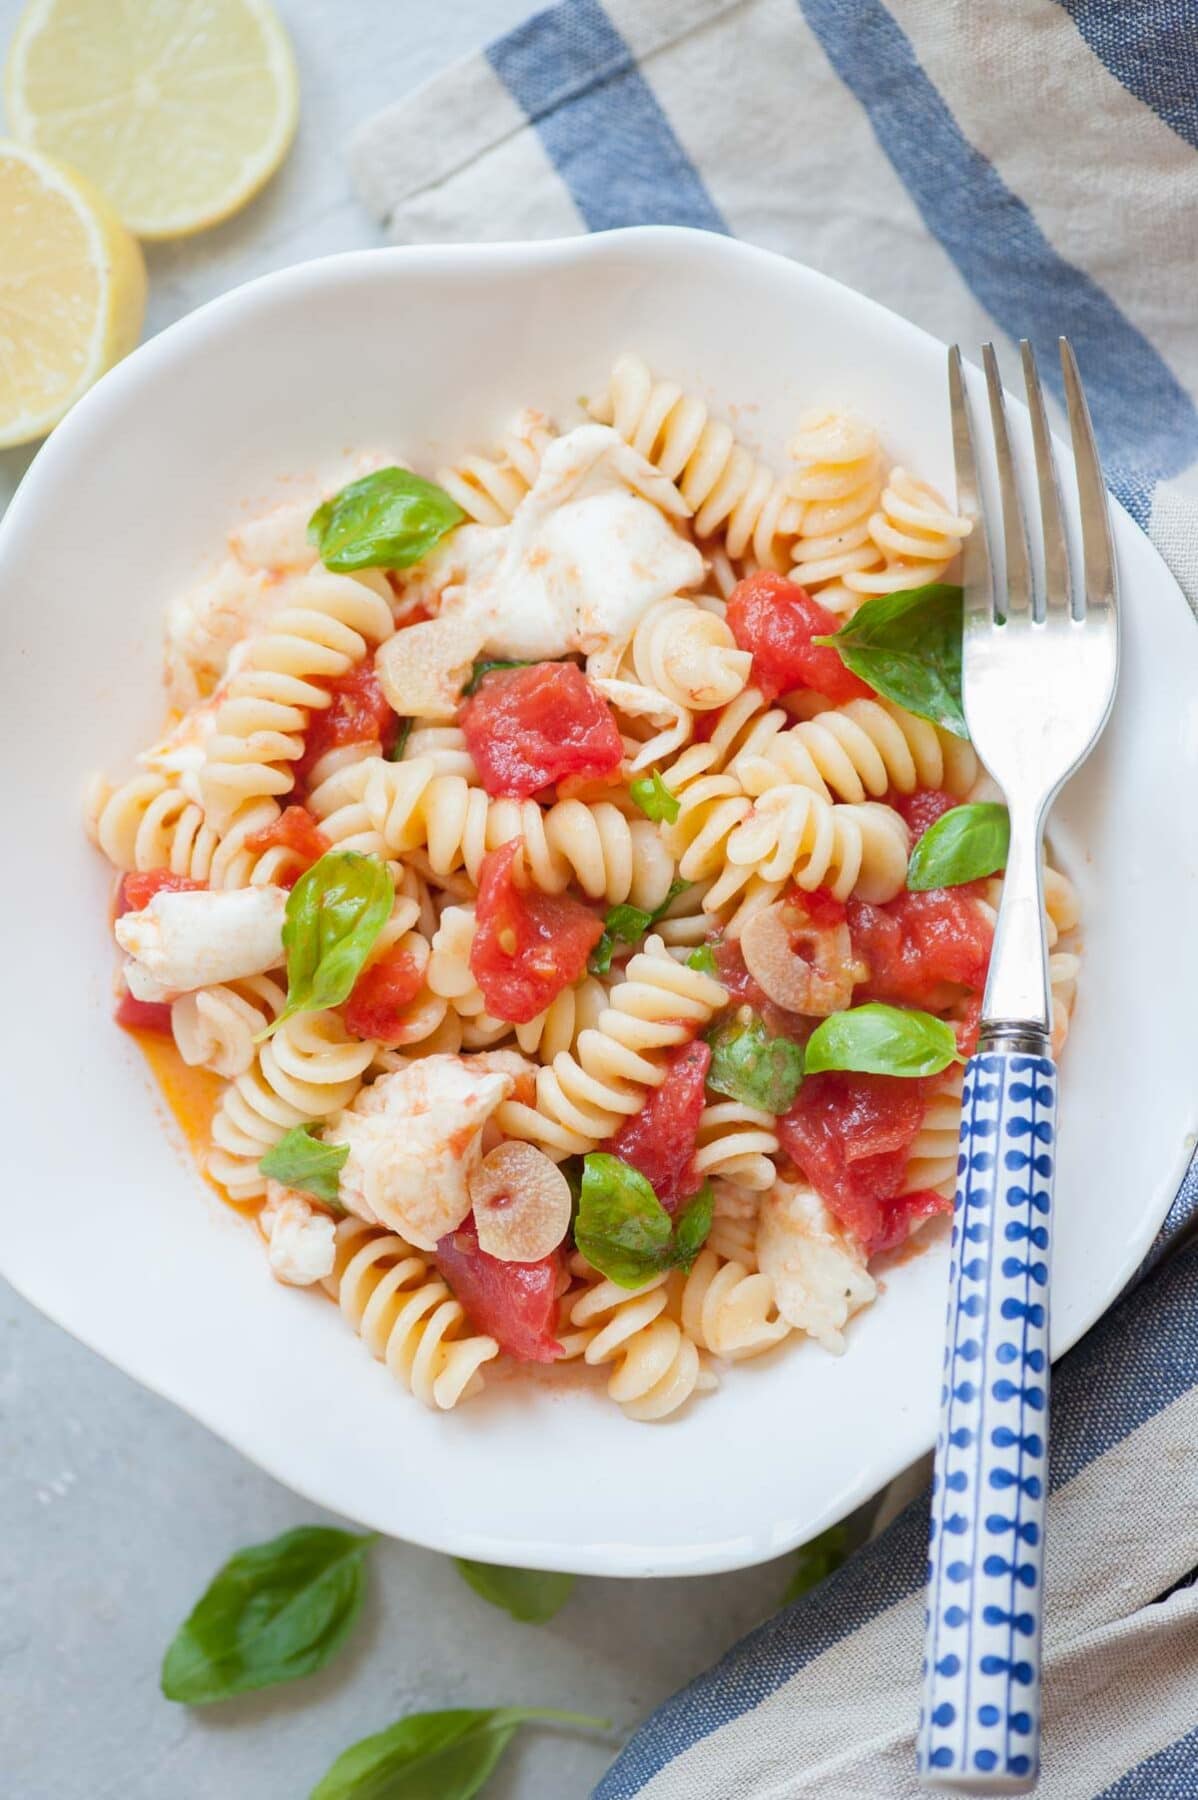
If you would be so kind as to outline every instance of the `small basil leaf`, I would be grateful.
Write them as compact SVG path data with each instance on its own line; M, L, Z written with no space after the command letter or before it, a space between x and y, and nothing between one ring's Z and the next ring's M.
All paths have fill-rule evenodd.
M636 1288L667 1266L672 1236L672 1222L646 1177L616 1156L600 1151L585 1156L578 1217L575 1228L576 1245L589 1262L621 1287Z
M629 792L634 802L651 821L671 823L677 820L681 802L670 792L659 771L654 770L648 775L630 782Z
M675 900L691 884L677 878L671 885L663 902L652 912L627 904L618 905L609 911L605 920L605 929L588 961L588 969L592 974L605 975L610 972L612 958L617 942L636 943L666 913Z
M952 1025L927 1013L872 1002L830 1015L818 1025L806 1045L806 1067L809 1074L833 1069L914 1078L939 1073L960 1058Z
M573 1574L492 1565L464 1558L454 1558L460 1575L478 1595L490 1604L508 1612L513 1619L521 1623L542 1624L553 1618L569 1598L575 1582Z
M845 1524L838 1524L828 1529L799 1549L794 1570L781 1599L781 1606L789 1605L818 1585L844 1563L848 1553L848 1533Z
M908 867L907 886L910 891L922 891L958 885L994 874L1005 867L1009 849L1009 815L1005 804L977 801L951 809L933 823L914 846Z
M805 1064L803 1047L786 1037L770 1037L760 1017L751 1013L747 1021L743 1018L745 1008L707 1035L713 1053L707 1077L708 1087L746 1105L779 1115L789 1108L802 1081Z
M238 1551L218 1573L169 1646L162 1665L161 1686L166 1698L198 1706L304 1676L324 1667L343 1645L357 1618L365 1591L365 1553L373 1538L324 1527L300 1527L273 1540Z
M400 720L400 726L395 740L388 754L387 760L395 763L403 760L414 722L411 717L406 717Z
M471 678L462 690L462 698L471 697L477 690L484 677L492 672L538 666L530 661L506 660L482 660L474 662Z
M710 1234L713 1219L714 1197L710 1184L705 1184L698 1193L686 1202L675 1223L672 1261L677 1266L688 1272Z
M598 1729L606 1728L609 1721L545 1708L513 1708L457 1709L408 1715L378 1734L366 1738L344 1751L312 1792L309 1800L473 1800L497 1765L518 1726L538 1721Z
M309 540L317 545L322 562L331 570L345 572L365 568L403 569L419 561L445 534L462 522L466 515L443 489L404 469L392 466L378 470L345 486L313 512L308 528Z
M711 946L705 943L693 950L687 958L687 966L694 970L714 976L718 972L714 952Z
M287 1131L277 1144L259 1161L260 1172L292 1189L310 1194L319 1200L344 1211L339 1205L339 1174L349 1154L349 1145L326 1144L314 1137L310 1126L298 1126Z
M327 852L301 876L289 894L282 933L288 979L286 1007L262 1036L268 1036L295 1013L338 1006L348 997L374 943L391 913L395 889L385 864L377 857L337 850Z
M961 696L962 636L962 588L949 584L937 583L879 596L866 602L835 634L814 638L813 643L835 647L843 663L878 693L961 738L968 737Z

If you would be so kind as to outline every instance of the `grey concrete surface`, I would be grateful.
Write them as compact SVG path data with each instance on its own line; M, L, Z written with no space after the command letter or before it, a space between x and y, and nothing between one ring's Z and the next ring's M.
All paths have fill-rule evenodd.
M610 1716L615 1728L604 1740L528 1733L487 1791L487 1800L582 1800L633 1723L773 1609L787 1572L777 1565L726 1577L647 1584L584 1580L558 1619L542 1629L515 1625L467 1591L448 1560L395 1542L376 1546L366 1619L348 1651L329 1671L296 1686L195 1713L162 1700L156 1678L163 1647L213 1571L235 1547L321 1516L172 1407L138 1388L0 1287L0 1800L302 1800L342 1747L411 1709L524 1701ZM279 0L295 44L303 89L300 134L286 167L260 198L229 223L188 242L150 247L149 333L248 277L309 257L381 241L350 191L342 151L355 124L375 109L522 18L533 0ZM0 452L0 507L11 494L30 457ZM18 0L0 0L0 49L20 11Z

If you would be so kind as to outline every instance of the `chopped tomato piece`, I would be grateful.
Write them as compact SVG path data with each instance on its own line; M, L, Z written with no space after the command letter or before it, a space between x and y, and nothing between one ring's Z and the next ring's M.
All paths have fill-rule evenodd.
M475 694L463 704L458 718L484 787L491 796L526 799L565 777L599 779L617 769L623 756L622 743L612 710L574 663L543 662L519 669L494 671L484 676Z
M647 1177L665 1210L673 1212L680 1201L697 1192L703 1183L693 1168L698 1125L704 1104L706 1075L712 1055L708 1044L696 1041L676 1047L669 1059L664 1082L650 1092L640 1112L627 1120L604 1147Z
M303 787L318 760L330 750L344 745L377 741L385 754L394 746L400 722L384 696L372 663L368 659L340 677L318 678L314 684L326 689L332 697L329 707L311 713L304 739L304 752L294 769L297 786Z
M962 1014L954 1026L959 1055L970 1057L976 1049L980 1026L983 1001L983 995L979 992L969 996L962 1010Z
M858 901L848 902L848 918L854 951L868 965L869 973L861 997L919 1007L931 1011L942 1010L958 998L960 987L976 993L984 989L992 940L992 928L977 903L977 887L968 884L954 888L902 893L881 907Z
M507 1262L491 1256L480 1248L473 1222L469 1220L438 1242L435 1261L476 1330L494 1337L506 1353L524 1361L551 1362L562 1355L562 1347L555 1337L559 1296L562 1286L562 1267L557 1251L534 1263Z
M344 1012L345 1025L352 1034L363 1039L374 1039L385 1045L394 1045L405 1041L405 1010L423 985L424 967L410 951L398 947L363 970L352 990Z
M516 886L512 869L521 841L515 838L485 855L480 869L475 932L469 963L492 1017L518 1023L530 1022L565 988L583 976L590 951L602 935L603 923L588 907L566 895L552 895Z
M172 1035L171 1008L169 1004L143 1002L126 991L121 996L116 1006L114 1015L117 1023L126 1029L134 1031L151 1031L168 1036Z
M910 831L913 846L939 818L960 803L944 790L932 788L919 788L908 794L891 793L888 797L888 803L902 816Z
M900 1194L908 1157L925 1109L926 1095L923 1081L889 1076L836 1072L807 1075L789 1111L778 1120L776 1130L785 1149L842 1225L870 1256L905 1238L911 1197Z
M320 829L311 813L301 804L288 805L270 826L249 835L245 840L246 846L252 853L261 854L277 846L292 851L299 860L298 866L278 876L279 885L290 888L303 872L332 848L331 842Z
M156 894L163 891L176 892L205 890L207 883L170 872L167 868L148 871L136 871L125 874L119 884L114 915L120 917L129 912L144 910Z
M836 897L828 888L818 888L808 891L797 887L791 889L787 896L788 903L803 919L805 923L818 930L834 928L845 921L847 914L847 904Z
M752 682L768 700L797 688L811 688L837 703L872 696L872 690L845 666L835 648L813 644L814 637L835 634L841 622L799 585L777 574L762 570L739 581L728 601L726 620L739 647L753 654Z

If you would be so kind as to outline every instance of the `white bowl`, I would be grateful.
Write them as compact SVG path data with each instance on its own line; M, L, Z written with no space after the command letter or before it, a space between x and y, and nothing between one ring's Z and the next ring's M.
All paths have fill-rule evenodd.
M713 1571L772 1557L848 1511L932 1442L946 1279L942 1244L894 1270L839 1361L808 1343L727 1373L719 1389L664 1426L638 1426L578 1380L501 1379L453 1415L432 1415L393 1383L323 1297L274 1285L255 1237L197 1175L133 1045L110 1021L109 874L80 829L84 777L96 764L117 770L160 726L159 624L164 600L218 552L231 521L364 448L406 455L426 470L465 447L484 447L524 404L567 417L625 348L710 400L774 458L803 406L845 404L877 422L894 456L952 492L943 346L873 303L802 267L713 235L653 229L533 245L392 250L338 257L272 275L210 304L138 350L74 410L36 459L0 531L5 626L0 665L8 753L10 873L4 884L6 1160L0 1262L14 1285L54 1319L308 1497L394 1535L495 1562L627 1575ZM1127 632L1122 687L1105 741L1057 807L1055 841L1085 900L1087 946L1075 1030L1066 1054L1054 1296L1055 1349L1070 1345L1113 1299L1151 1241L1191 1152L1197 1090L1191 1000L1198 987L1197 632L1179 591L1141 532L1116 510Z

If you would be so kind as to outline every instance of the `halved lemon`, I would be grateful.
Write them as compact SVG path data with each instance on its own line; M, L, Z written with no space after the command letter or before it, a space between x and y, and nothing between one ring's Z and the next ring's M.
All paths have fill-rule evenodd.
M188 235L228 217L256 193L281 164L295 131L299 97L294 62L285 32L268 0L57 0L29 0L16 28L5 71L5 106L15 137L63 159L103 190L129 229L147 240Z
M101 195L73 171L24 145L0 141L0 447L27 442L46 434L81 394L137 342L145 305L146 273L140 248Z

